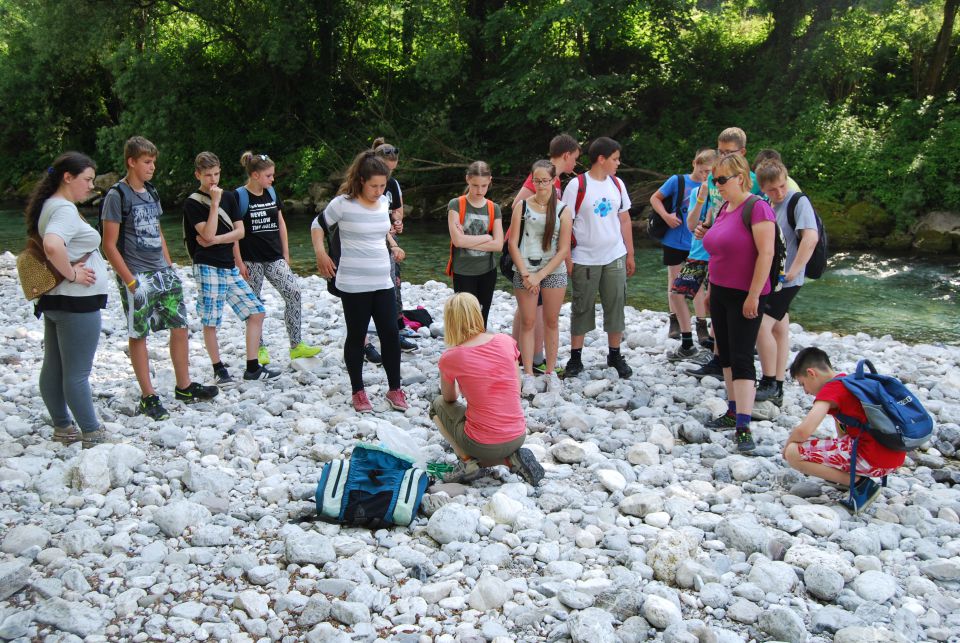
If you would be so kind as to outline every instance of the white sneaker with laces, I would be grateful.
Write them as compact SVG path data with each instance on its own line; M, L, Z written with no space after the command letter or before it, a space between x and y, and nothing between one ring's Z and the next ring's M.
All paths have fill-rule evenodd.
M556 372L549 372L545 377L546 389L545 387L546 392L560 392L562 389L562 385L560 380Z
M521 396L534 396L537 392L536 382L534 376L527 374L523 374L521 381Z

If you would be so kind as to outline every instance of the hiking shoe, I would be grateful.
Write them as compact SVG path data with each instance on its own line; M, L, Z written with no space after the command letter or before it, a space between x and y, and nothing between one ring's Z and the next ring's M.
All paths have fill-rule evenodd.
M419 337L418 333L412 329L407 327L404 327L398 331L401 337L414 338Z
M66 445L72 444L82 440L82 435L81 433L75 424L72 423L65 427L54 427L54 430L52 438L53 441Z
M584 371L584 367L580 358L575 358L571 357L564 368L564 378L575 377Z
M400 389L396 389L388 391L385 396L388 403L391 408L400 411L405 411L409 409L409 405L406 399L405 393Z
M468 483L480 477L483 472L477 460L473 458L466 459L468 460L459 459L454 466L453 470L444 475L443 480L444 483Z
M724 414L705 423L704 422L704 427L712 429L727 429L736 427L736 415L728 412Z
M290 350L290 359L293 360L303 358L308 358L313 357L320 353L321 349L318 347L313 347L301 342ZM260 364L265 364L261 360Z
M674 314L670 314L669 318L668 339L680 339L681 335L681 330L679 326L678 317Z
M614 357L608 356L607 361L607 365L616 369L618 376L622 379L626 379L632 376L633 372L631 367L627 364L623 354L619 354Z
M715 346L715 341L712 337L707 337L706 339L699 341L700 344L703 348L711 353L713 353Z
M723 377L723 370L717 357L713 355L713 358L705 364L695 369L690 368L686 369L686 373L695 377L700 378L710 375L722 379Z
M188 404L200 401L206 401L215 398L219 393L219 388L215 386L205 386L196 382L192 382L184 389L175 386L175 400Z
M265 346L261 345L258 350L258 361L260 365L266 365L270 364L271 360L268 350Z
M531 397L537 394L538 392L535 379L533 375L523 374L521 378L521 395L525 397Z
M235 384L235 380L230 374L225 365L215 369L215 384L219 387L229 386Z
M557 393L561 392L562 386L560 379L556 372L547 373L545 380L545 391Z
M737 428L735 434L734 439L737 451L743 453L753 451L756 447L749 428Z
M710 343L712 348L713 339L710 337L706 320L698 320L696 322L696 332L698 341L703 347Z
M399 339L399 344L401 352L413 352L418 350L418 345L414 342L406 338L401 336Z
M382 357L372 343L368 343L364 346L363 351L364 359L368 362L377 365L382 365Z
M257 369L253 371L245 371L242 378L247 381L262 380L267 380L279 377L281 371L269 369L263 365L259 365Z
M840 503L855 514L858 514L868 507L879 495L882 487L870 478L866 477L858 481L851 490L847 498L840 500Z
M355 411L359 413L366 413L371 412L373 408L364 389L352 394L352 403Z
M687 361L693 359L701 352L695 345L688 348L683 348L682 346L666 353L667 360L671 362Z
M529 484L534 487L538 486L544 475L544 470L532 452L526 448L521 448L509 456L508 461L508 465L511 471L517 473Z
M766 401L770 401L776 405L781 406L783 402L783 393L781 388L779 388L775 382L765 382L758 387L755 394L755 402Z
M163 406L158 395L154 394L141 397L138 407L138 414L144 415L156 421L164 420L169 418L169 413Z
M102 427L100 429L82 434L82 448L87 449L92 448L100 444L108 443L105 432Z
M533 364L532 369L535 375L542 375L546 374L546 364L545 360L541 362Z

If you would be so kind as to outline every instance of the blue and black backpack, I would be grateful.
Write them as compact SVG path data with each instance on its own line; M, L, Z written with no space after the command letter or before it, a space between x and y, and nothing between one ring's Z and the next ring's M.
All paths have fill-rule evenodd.
M860 401L867 419L866 425L855 418L842 414L834 416L845 425L867 431L880 445L892 450L906 452L920 447L931 437L934 421L916 396L898 378L879 374L871 362L865 358L858 362L856 371L852 374L831 381L839 381ZM870 371L865 373L865 367Z
M238 203L240 216L245 216L249 208L250 195L245 186L236 187L235 193ZM275 189L270 185L266 190L275 203L277 199Z
M408 526L416 515L429 482L429 472L415 467L412 460L377 445L357 442L350 458L332 461L325 465L316 491L316 504L319 518L327 521L376 529L395 525Z

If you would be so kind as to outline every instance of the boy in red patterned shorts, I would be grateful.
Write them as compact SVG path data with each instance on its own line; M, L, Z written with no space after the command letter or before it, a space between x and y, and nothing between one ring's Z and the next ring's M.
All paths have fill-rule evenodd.
M892 472L904 463L906 453L889 449L881 445L866 431L844 426L835 416L849 416L866 424L867 419L860 401L836 378L846 375L835 373L825 352L812 346L801 350L790 367L790 374L803 388L806 393L815 396L813 407L804 419L790 434L783 452L783 457L794 469L835 483L849 485L854 440L859 438L855 467L858 476L851 502L843 502L851 509L859 513L880 494L880 486L871 478L881 478ZM837 432L836 439L810 439L827 414L834 416Z

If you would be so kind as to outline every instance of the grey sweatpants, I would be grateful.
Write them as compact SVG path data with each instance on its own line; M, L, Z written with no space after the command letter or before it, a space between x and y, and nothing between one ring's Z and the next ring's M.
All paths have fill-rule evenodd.
M43 312L44 322L44 358L39 381L40 393L55 427L65 427L71 424L71 412L78 426L83 433L96 431L100 425L94 406L89 380L101 330L101 311L79 313L53 310Z

